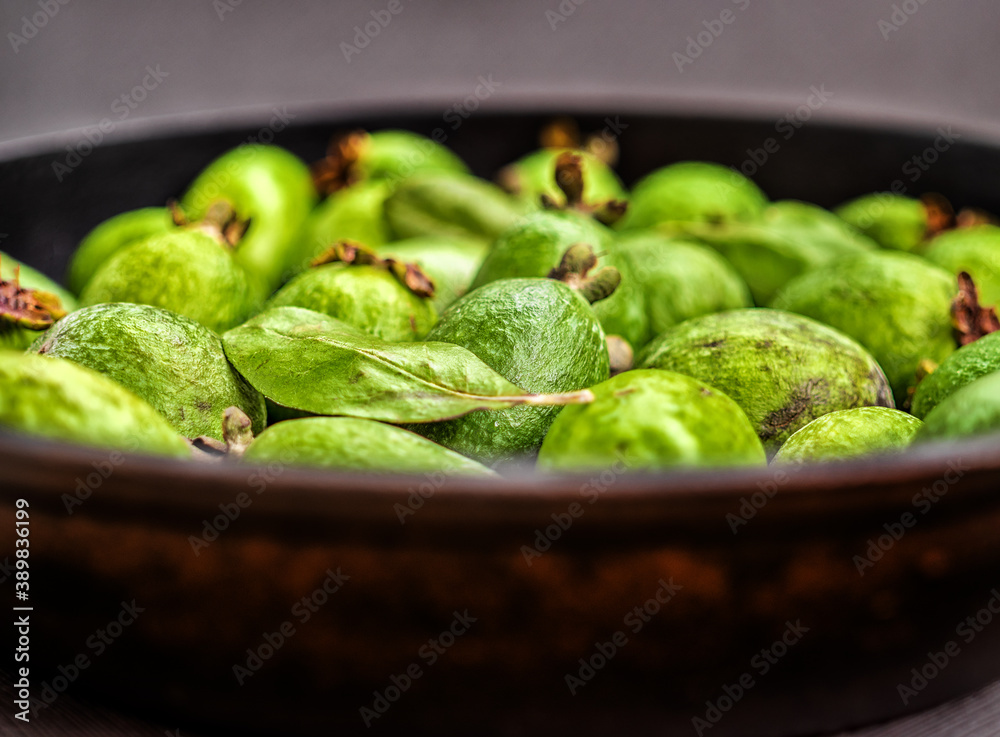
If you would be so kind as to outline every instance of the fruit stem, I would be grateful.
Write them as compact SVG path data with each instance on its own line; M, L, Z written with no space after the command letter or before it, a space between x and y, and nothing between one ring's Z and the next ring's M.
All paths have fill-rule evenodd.
M223 412L223 436L227 450L227 456L240 457L254 440L252 429L252 422L248 415L236 406L230 406Z

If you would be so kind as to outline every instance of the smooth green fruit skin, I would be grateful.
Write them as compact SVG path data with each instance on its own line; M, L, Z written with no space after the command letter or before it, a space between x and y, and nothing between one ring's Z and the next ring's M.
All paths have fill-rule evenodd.
M243 322L258 309L261 299L261 287L212 236L193 230L179 230L131 244L112 256L95 274L83 291L80 302L84 306L114 302L128 302L152 305L189 317L220 333Z
M84 237L71 258L66 277L68 288L78 296L96 271L114 254L127 245L152 236L169 232L177 227L174 223L170 211L164 207L149 207L122 213L100 223Z
M753 306L753 302L747 284L729 262L712 249L700 244L666 236L656 231L628 231L617 238L620 255L631 264L629 271L641 290L649 321L650 330L647 339L633 343L633 349L639 350L651 339L671 327L688 319L711 313Z
M693 376L721 390L738 403L747 415L769 454L773 454L790 435L816 418L832 411L870 405L893 407L893 400L886 378L874 358L852 339L827 326L802 316L770 309L757 308L718 313L689 320L670 329L649 344L636 360L637 368L656 368Z
M425 236L443 236L479 239L489 244L501 233L517 221L523 208L517 201L494 184L470 175L463 174L431 173L416 175L402 181L385 201L385 217L391 234L397 239Z
M449 308L428 335L427 340L444 341L465 347L509 381L528 392L543 393L571 391L588 387L609 378L609 361L604 333L587 302L568 286L553 280L532 278L497 281L471 292ZM560 407L515 407L504 410L474 412L459 419L413 427L415 431L462 454L483 462L506 461L524 457L536 452Z
M941 402L959 389L986 375L1000 371L1000 333L992 333L958 349L944 360L935 370L920 381L913 396L911 412L916 417L923 418Z
M222 416L227 407L237 406L251 418L254 433L264 430L266 416L263 396L247 384L226 359L220 338L208 328L193 320L162 309L145 305L114 303L86 307L60 320L31 346L32 352L67 359L103 374L130 390L160 412L181 435L192 439L203 435L222 440Z
M814 420L793 434L781 447L773 459L773 463L798 463L841 459L902 450L909 446L924 422L900 410L882 407L860 407L828 413Z
M21 287L48 292L58 297L64 309L69 313L79 308L78 302L75 296L56 282L37 270L5 253L0 250L0 279L9 281L13 280L16 267L18 271L18 280Z
M500 279L544 277L559 264L564 253L574 244L583 243L590 245L599 257L597 269L611 265L621 272L622 282L611 296L592 305L607 335L620 335L634 346L644 344L650 336L649 320L638 281L630 271L633 265L618 252L612 231L590 218L572 211L544 211L527 215L497 238L482 264L472 284L473 289Z
M437 320L437 313L430 299L417 296L388 271L371 266L329 263L311 269L296 276L272 297L266 308L293 306L305 308L328 315L384 340L394 342L418 340L424 336Z
M372 420L336 417L312 417L283 421L271 426L255 439L243 456L245 462L264 464L275 462L350 471L396 474L439 473L446 475L496 477L495 473L487 467L404 429Z
M550 148L536 150L516 161L503 171L503 183L510 188L511 192L532 206L540 207L543 194L561 203L566 197L556 183L555 171L557 158L567 151L580 157L584 184L583 202L595 204L613 200L624 201L628 196L624 186L613 169L592 154L579 150L564 148Z
M186 443L154 408L114 381L96 372L67 360L0 350L0 426L17 432L84 445L134 452L190 458L190 450Z
M233 256L247 271L260 279L269 292L296 271L303 257L297 247L299 235L307 217L315 204L316 194L309 169L298 157L279 147L257 144L246 144L223 154L202 171L184 195L181 204L190 221L200 220L215 201L227 200L242 218L250 218L250 224Z
M661 370L632 370L618 375L592 388L595 398L590 404L568 406L559 414L545 438L538 456L537 469L544 471L579 472L621 467L626 470L766 464L765 453L752 425L737 403L717 389L692 377Z
M880 251L836 260L820 269L805 274L789 282L773 300L772 307L805 315L830 325L856 340L872 354L884 370L892 386L897 405L902 406L907 399L909 389L915 385L918 365L923 358L939 364L955 350L950 311L957 287L954 277L938 267L915 255L888 251Z
M432 301L439 314L455 301L468 292L469 288L489 249L486 244L479 240L429 236L392 242L378 249L380 256L418 265L435 283L435 291Z
M918 440L956 439L994 432L1000 430L1000 372L994 372L981 377L960 388L943 400L924 417L924 426L918 435Z
M924 254L925 258L953 274L964 271L970 274L977 288L981 305L994 306L1000 304L1000 227L987 224L947 231L932 240Z
M615 225L620 229L652 228L666 223L687 222L707 222L711 223L754 220L760 217L767 203L766 197L754 183L734 170L715 164L695 161L678 163L655 170L638 182L632 190L626 215Z
M371 133L355 166L357 176L363 180L378 180L396 182L416 174L426 172L438 172L464 174L469 171L464 162L448 148L426 137L409 131L388 129Z
M357 182L332 194L315 208L305 222L295 249L299 254L295 273L308 269L310 262L335 243L346 240L377 248L392 239L384 215L384 204L392 189L385 181Z
M834 210L835 214L864 234L870 237L883 248L904 251L912 251L924 241L927 231L927 222L926 211L920 200L890 193L879 193L863 196L845 203Z
M747 282L756 304L767 305L782 286L797 276L841 257L862 253L878 248L873 241L857 232L830 212L818 207L794 201L780 201L768 206L758 221L713 224L703 223L674 224L669 230L697 239L713 248L726 258Z

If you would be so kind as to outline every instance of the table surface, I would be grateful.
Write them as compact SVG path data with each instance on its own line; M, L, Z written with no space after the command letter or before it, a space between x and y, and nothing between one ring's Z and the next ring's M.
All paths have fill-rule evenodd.
M186 737L215 737L209 732L193 733L187 730L179 731L175 726L144 722L77 699L67 692L59 701L28 724L18 721L5 709L0 710L0 734L10 737L137 737L175 735ZM916 715L888 723L864 728L830 737L997 737L1000 733L1000 681L978 692ZM0 672L0 703L10 704L13 698L12 680Z

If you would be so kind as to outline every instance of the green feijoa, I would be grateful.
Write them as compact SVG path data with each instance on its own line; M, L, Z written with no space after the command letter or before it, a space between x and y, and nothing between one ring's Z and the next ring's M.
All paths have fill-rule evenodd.
M428 236L395 241L379 248L380 254L405 262L414 263L433 280L434 288L433 304L439 313L468 291L469 287L488 251L488 246L480 240L435 236Z
M190 449L184 440L154 408L115 381L87 368L64 359L0 350L0 426L21 433L79 444L136 452L190 458Z
M692 161L678 163L658 169L640 180L632 190L626 214L617 224L620 229L649 228L665 224L681 222L707 222L711 223L754 220L760 217L767 203L766 197L754 183L734 170L712 163Z
M428 173L413 176L402 181L386 200L384 210L390 233L397 239L425 236L446 236L478 239L488 243L513 224L521 214L522 206L496 185L468 174L440 173Z
M767 206L759 220L751 222L699 223L675 224L670 229L698 240L714 248L729 261L746 281L757 304L766 306L783 285L794 277L844 256L862 253L876 248L875 243L849 226L830 212L816 206L794 201L780 201Z
M737 402L746 413L769 453L773 454L787 437L814 419L832 411L870 405L893 407L893 399L886 377L873 357L854 340L832 328L800 315L763 308L716 313L692 319L671 328L652 341L637 358L637 368L658 368L693 376L721 390Z
M71 360L107 376L133 392L160 412L181 435L192 439L203 435L222 440L222 413L230 406L237 406L250 417L255 433L263 430L265 423L264 398L240 377L226 359L220 339L214 332L192 319L153 306L124 303L95 305L78 310L55 324L30 347L32 352Z
M86 306L111 302L128 302L152 305L189 317L218 332L239 324L256 311L261 301L262 286L232 258L230 251L214 237L198 230L179 229L133 243L118 251L101 266L88 283L81 296L81 303Z
M472 284L473 289L496 280L527 277L545 277L558 263L568 248L576 243L587 243L599 254L607 250L612 242L613 233L604 226L591 219L569 211L544 211L527 215L502 233L494 242Z
M765 210L761 218L761 223L786 234L791 238L809 242L815 248L821 250L826 257L815 265L821 265L836 257L875 250L879 247L874 240L862 233L830 211L813 204L794 200L782 200L770 204Z
M700 315L752 306L752 299L746 283L730 263L713 249L697 243L667 236L657 231L637 231L624 232L617 240L618 250L630 265L629 273L639 286L649 319L650 332L647 339L633 344L634 349L641 349L648 340L676 324Z
M20 283L20 269L15 266L12 280L0 280L0 349L24 350L44 331L67 313L60 299L53 293L24 286ZM35 275L28 273L29 281L48 282L47 278L39 274L37 279L31 278Z
M331 141L326 158L312 166L317 187L321 192L332 193L344 187L367 181L384 181L393 184L412 175L424 172L468 173L467 167L458 156L441 144L424 136L405 130L388 129L369 133L363 130L356 130L335 138Z
M525 393L464 347L444 342L386 342L327 315L296 307L271 308L222 336L227 358L246 380L276 406L313 414L357 417L396 423L422 423L450 419L478 410L507 408L520 405L546 406L588 401L593 397L587 390L545 395Z
M938 364L955 350L956 344L952 334L951 303L958 290L954 278L941 268L911 254L886 251L879 251L839 259L790 281L773 300L772 307L805 315L830 325L856 340L874 355L889 379L898 405L903 406L908 397L909 389L916 384L918 365L925 360Z
M580 157L583 179L582 199L587 202L601 202L609 200L627 200L627 192L612 168L591 153L569 148L544 148L533 152L510 164L500 171L497 180L503 188L533 206L539 206L543 195L557 201L562 199L563 193L557 181L556 163L561 155L568 152Z
M527 278L496 281L472 291L451 306L428 335L429 340L448 342L464 347L515 385L532 392L565 392L582 389L609 378L609 359L604 333L588 303L576 290L554 279ZM415 428L421 434L462 454L484 462L507 461L536 452L559 407L517 407L509 410L473 413L459 419Z
M975 226L946 231L931 240L924 255L928 260L940 266L950 273L966 272L974 279L982 303L988 305L1000 305L1000 227L988 224L983 224Z
M197 177L182 198L181 205L189 220L201 220L220 201L229 204L241 220L250 222L246 232L233 253L233 258L270 291L297 269L303 259L297 245L300 232L316 200L316 194L309 168L298 157L280 147L260 144L247 144L227 152L209 164Z
M661 370L633 370L614 377L591 388L596 398L589 405L566 409L556 418L542 444L536 466L543 471L578 472L612 468L651 470L684 467L750 465L765 465L765 452L750 421L737 403L716 388L689 376Z
M333 243L346 240L358 242L376 248L391 240L384 214L384 204L391 191L390 185L383 181L357 183L335 192L317 206L307 218L296 246L298 252L296 272L306 269L311 261L322 253Z
M981 434L991 433L1000 430L1000 371L985 375L956 390L928 412L924 419L924 426L918 434L918 440L949 439L965 438Z
M588 244L598 256L597 265L615 267L622 276L620 285L611 296L594 304L593 308L607 334L621 336L634 346L643 344L650 337L649 322L641 290L631 270L633 265L626 260L615 245L613 232L593 219L575 211L552 210L529 214L499 236L486 256L472 284L473 289L500 279L546 277L559 263L566 250L576 244Z
M437 313L430 298L416 294L389 271L379 266L338 262L321 264L298 275L273 295L267 307L297 306L326 314L386 341L412 341L422 338L437 320Z
M271 426L257 437L242 456L244 461L261 464L276 462L341 470L385 474L439 473L448 476L472 476L495 477L495 473L487 467L404 429L371 420L341 417L313 417L283 421Z
M462 160L448 148L426 137L409 131L388 129L370 133L357 161L357 173L360 179L376 179L399 180L420 172L436 172L465 173L469 170Z
M80 294L92 276L108 258L125 246L153 235L165 233L176 228L171 211L165 207L149 207L122 213L100 223L84 237L71 258L66 277L68 287L76 294Z
M924 422L904 412L886 407L869 406L831 412L816 419L794 433L781 447L773 459L773 463L798 463L814 461L843 459L866 455L900 451L908 447Z
M834 212L846 222L871 238L883 248L905 251L911 251L918 247L927 237L929 229L927 208L921 200L891 193L875 193L854 199L836 208Z
M959 389L985 375L1000 371L1000 333L991 333L969 344L959 348L918 383L912 400L911 411L914 416L923 418L945 399Z

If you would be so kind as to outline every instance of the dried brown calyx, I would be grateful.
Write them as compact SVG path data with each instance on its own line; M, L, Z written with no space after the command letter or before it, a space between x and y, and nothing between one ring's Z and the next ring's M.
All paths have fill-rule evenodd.
M978 291L971 276L966 272L959 272L958 277L959 292L952 301L951 310L955 338L959 346L965 346L984 336L1000 329L1000 322L997 315L996 308L992 306L986 307L980 305L978 297Z
M541 203L545 209L574 210L590 215L605 225L611 225L625 214L627 207L627 202L615 200L592 204L584 202L584 176L582 168L582 158L578 155L567 151L558 156L555 163L555 182L566 199L561 203L546 194L541 194Z
M20 327L40 331L45 330L56 321L67 314L58 296L45 291L23 287L19 283L19 267L15 266L13 280L0 280L0 328Z
M577 291L589 302L593 303L610 296L621 282L621 274L613 267L604 267L592 275L588 273L597 265L597 258L591 246L581 243L572 245L563 255L559 265L552 269L547 276L553 279L561 281Z
M331 140L324 158L312 164L310 168L316 190L322 195L328 195L353 183L357 179L356 164L367 142L368 134L362 130L356 130L336 136Z
M947 230L968 228L986 224L997 225L1000 221L993 215L981 209L967 207L960 210L956 214L950 202L944 196L934 193L921 195L920 200L924 207L927 221L926 237L927 241Z
M342 262L348 264L367 265L388 271L402 284L414 294L421 297L430 298L434 296L435 288L433 280L414 263L406 263L390 258L381 258L371 249L363 245L349 241L341 241L332 245L311 262L312 267L335 262Z
M975 208L962 208L955 217L955 227L960 229L973 227L986 224L995 225L999 222L996 217L986 211Z
M232 204L224 200L218 200L210 205L204 217L199 221L190 221L180 206L175 200L170 200L167 205L175 225L200 230L211 236L228 248L235 249L245 234L250 224L250 219L241 219Z
M925 238L929 240L941 232L955 227L955 215L954 210L949 200L940 194L932 193L926 193L919 198L924 208L926 220L926 229Z
M616 140L603 132L590 134L584 139L577 124L571 117L560 117L553 120L541 129L539 136L539 143L544 148L569 148L583 151L594 156L609 166L613 166L617 163L619 151Z
M252 422L248 415L237 406L230 406L224 411L222 423L223 435L223 442L209 436L200 436L188 441L192 447L195 457L206 460L220 459L228 456L240 458L253 441Z

